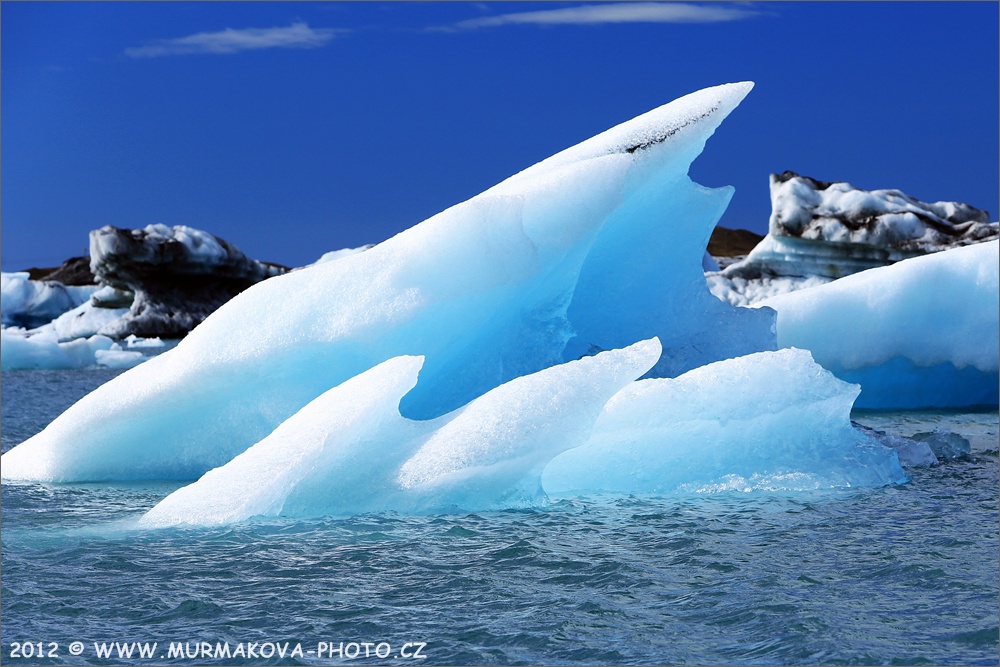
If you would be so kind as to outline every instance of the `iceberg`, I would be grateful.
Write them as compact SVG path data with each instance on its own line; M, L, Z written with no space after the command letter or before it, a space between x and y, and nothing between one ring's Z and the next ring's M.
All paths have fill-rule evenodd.
M772 205L768 234L741 263L728 267L724 274L729 277L757 278L763 276L820 276L833 279L925 254L996 239L1000 233L1000 223L990 222L987 212L959 202L924 203L896 189L861 190L845 182L824 182L789 171L770 175L770 194Z
M61 343L51 329L36 334L22 329L7 328L0 330L0 369L5 370L33 370L78 369L96 366L119 368L130 368L147 359L142 353L122 350L121 346L106 336L97 335Z
M1000 241L988 241L913 258L848 276L827 284L766 299L757 304L778 311L777 334L779 346L809 349L818 363L846 381L862 385L856 408L942 408L998 404L998 339L1000 327Z
M587 444L558 455L545 469L541 482L550 497L584 493L653 494L764 490L790 491L887 485L907 481L894 451L875 443L851 425L850 412L860 387L839 380L817 364L807 350L790 349L749 355L710 364L671 379L647 379L632 383L608 401Z
M0 366L4 370L34 370L77 369L97 366L129 368L147 359L142 353L125 351L110 337L97 333L105 326L116 321L128 312L128 308L110 308L97 306L105 296L114 292L112 288L95 286L86 287L81 296L90 291L89 298L79 305L59 315L52 320L33 329L10 327L3 329L3 346L0 352Z
M721 300L736 306L751 306L772 297L829 283L832 279L820 276L799 277L795 276L762 276L758 278L746 278L739 276L727 276L724 271L706 272L706 281L712 294Z
M924 203L895 189L864 191L844 182L824 182L789 171L770 175L771 212L768 233L739 261L727 263L722 271L706 269L709 288L718 298L734 305L753 305L773 296L816 286L860 271L891 264L908 258L996 239L1000 233L1000 223L990 222L987 212L959 202Z
M3 455L2 478L53 481L195 478L232 460L328 390L392 357L423 356L419 383L401 399L402 416L422 420L440 417L505 383L567 361L658 336L663 351L651 374L669 377L717 360L776 348L773 311L735 308L711 296L700 264L712 229L732 195L732 188L707 189L690 181L686 171L715 129L753 87L748 82L713 87L680 98L559 153L364 252L264 280L236 296L204 320L178 346L115 378L78 402L38 434Z
M398 408L401 397L416 385L423 358L410 356L393 358L344 382L315 399L262 440L226 464L205 474L201 479L172 493L140 519L140 525L154 527L173 525L218 525L262 515L302 516L387 511L477 510L537 504L544 495L539 482L543 467L555 454L583 443L608 398L647 371L660 358L660 345L655 339L556 366L509 381L449 415L422 422L402 418Z
M122 294L133 294L129 309L123 316L103 327L99 333L117 338L128 335L182 337L218 307L251 285L288 270L283 267L250 259L234 245L207 232L182 225L170 227L162 224L152 224L140 229L121 229L109 225L90 232L90 269L103 285L117 289Z
M41 332L52 330L59 341L66 341L98 335L104 328L115 323L128 312L128 308L111 308L103 306L102 295L114 290L104 287L95 292L88 301L73 309L62 314L51 322L35 330Z
M414 512L470 511L542 505L552 496L571 492L660 493L839 488L906 482L895 451L877 444L851 425L849 409L860 388L835 379L802 350L767 352L710 364L675 379L634 380L653 367L662 350L654 339L548 368L501 385L452 413L425 422L406 419L399 412L399 400L416 385L423 359L411 356L392 358L324 393L232 461L171 494L138 520L141 527L224 525L258 516L349 515L383 511ZM763 388L762 393L746 393L746 383Z
M158 348L163 347L167 344L159 337L147 338L139 338L134 335L130 335L124 339L128 348Z
M2 326L7 327L32 328L46 324L62 314L86 302L99 286L66 286L56 281L42 281L30 280L28 272L0 273L0 313L2 313Z

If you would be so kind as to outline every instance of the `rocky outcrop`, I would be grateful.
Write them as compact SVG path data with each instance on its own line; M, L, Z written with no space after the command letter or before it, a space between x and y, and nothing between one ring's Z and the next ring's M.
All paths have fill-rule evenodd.
M962 203L952 202L925 203L896 190L860 190L845 182L825 182L787 171L770 177L770 190L772 206L768 235L750 252L745 261L726 267L725 276L749 279L786 276L817 276L833 279L911 257L997 238L1000 233L1000 224L990 221L987 212Z
M703 262L703 267L706 272L716 272L738 262L742 261L763 238L761 235L744 229L733 229L717 226L713 231L708 244L705 258Z
M737 257L747 255L764 238L760 235L745 229L734 229L718 226L713 231L707 247L708 253L716 259Z
M31 268L26 270L31 280L40 281L54 281L66 286L85 286L94 285L98 282L90 269L90 258L85 256L71 258L63 262L59 267L51 268Z
M132 230L106 226L90 233L90 268L101 283L121 291L135 293L127 315L100 330L103 335L119 338L127 336L179 338L184 335L231 298L255 283L287 271L285 267L260 262L247 257L235 246L209 233L188 227L157 224Z

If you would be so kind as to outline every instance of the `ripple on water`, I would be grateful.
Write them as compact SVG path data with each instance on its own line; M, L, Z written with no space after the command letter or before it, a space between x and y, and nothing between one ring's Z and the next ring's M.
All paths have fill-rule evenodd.
M410 518L393 514L307 520L261 520L217 529L136 531L127 524L177 485L2 485L3 658L9 663L9 643L43 637L65 644L72 640L227 641L350 641L427 642L428 662L435 664L996 664L1000 641L996 414L970 416L973 457L913 472L913 482L900 487L792 494L723 494L705 497L561 499L544 509ZM962 415L896 415L904 430L960 429ZM873 427L885 430L897 417L866 414ZM4 404L4 437L7 444L9 406Z

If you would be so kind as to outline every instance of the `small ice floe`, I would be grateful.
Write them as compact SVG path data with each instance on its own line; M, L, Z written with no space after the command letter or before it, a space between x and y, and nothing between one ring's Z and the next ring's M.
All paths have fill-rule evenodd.
M147 338L142 338L138 337L133 334L131 334L124 339L128 348L156 348L163 347L165 344L163 340L159 337Z

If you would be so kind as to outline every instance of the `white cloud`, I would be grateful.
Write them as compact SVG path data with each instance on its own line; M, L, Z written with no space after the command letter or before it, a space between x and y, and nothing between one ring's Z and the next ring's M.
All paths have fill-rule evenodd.
M125 49L125 55L132 58L142 58L190 54L230 54L248 50L256 50L272 48L318 48L330 42L338 31L330 28L316 29L311 28L305 23L299 22L287 27L234 29L228 28L218 32L206 32L178 38L159 40L149 45Z
M453 28L470 29L519 24L546 25L569 25L627 23L709 23L739 20L758 15L757 11L724 3L701 5L678 2L623 2L621 3L585 5L548 10L512 13L466 20L455 24Z

